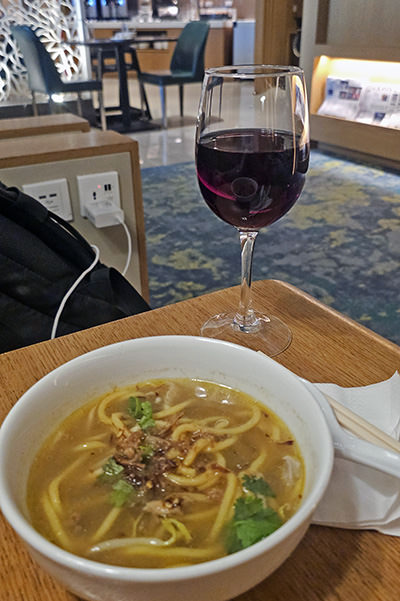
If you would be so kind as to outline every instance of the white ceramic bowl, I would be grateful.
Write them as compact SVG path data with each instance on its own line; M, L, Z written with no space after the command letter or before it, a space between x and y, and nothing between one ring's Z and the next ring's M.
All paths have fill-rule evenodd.
M69 590L84 599L98 601L173 601L180 598L195 601L226 601L249 589L268 576L283 563L303 537L310 523L312 515L328 484L333 462L333 448L331 436L319 406L309 391L296 376L274 361L256 352L226 342L196 337L166 336L136 339L104 347L81 356L59 367L40 380L23 395L8 415L0 431L0 506L7 520L27 545L32 556L42 567ZM116 385L122 385L149 378L164 377L189 377L212 380L244 391L264 403L286 422L300 445L306 468L304 499L297 513L269 537L246 549L223 558L188 567L161 569L134 569L107 565L78 557L48 542L30 524L26 504L26 482L32 459L49 431L80 405Z

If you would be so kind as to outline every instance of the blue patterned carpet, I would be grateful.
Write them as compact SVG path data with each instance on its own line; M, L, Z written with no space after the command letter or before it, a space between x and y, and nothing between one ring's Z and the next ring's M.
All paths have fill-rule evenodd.
M256 244L254 256L253 279L280 279L298 287L400 345L400 174L312 150L311 165L302 195L292 210L278 222L260 232ZM191 161L170 166L142 169L142 175L151 301L154 308L237 284L240 280L240 250L237 231L218 219L205 204L198 189L194 166Z

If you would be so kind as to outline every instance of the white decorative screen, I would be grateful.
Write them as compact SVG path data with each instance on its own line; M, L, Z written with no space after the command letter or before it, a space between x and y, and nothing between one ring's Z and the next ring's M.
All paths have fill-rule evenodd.
M74 7L74 0L9 0L6 6L0 5L0 102L9 99L29 95L25 70L18 47L12 37L10 27L14 24L25 24L30 26L45 44L64 79L68 80L78 78L82 75L84 56L80 48L62 44L62 40L69 40L77 37L77 30L78 24L76 11Z

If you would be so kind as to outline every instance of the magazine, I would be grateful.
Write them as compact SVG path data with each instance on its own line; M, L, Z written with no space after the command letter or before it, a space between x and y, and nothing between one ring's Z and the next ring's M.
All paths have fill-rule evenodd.
M394 84L374 83L374 82L328 76L326 81L325 96L324 100L317 112L320 115L332 116L364 123L380 125L385 127L400 128L400 85Z

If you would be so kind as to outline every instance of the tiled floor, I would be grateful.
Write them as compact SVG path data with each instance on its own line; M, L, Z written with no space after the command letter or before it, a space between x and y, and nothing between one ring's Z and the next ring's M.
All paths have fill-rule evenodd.
M168 128L137 132L128 135L139 142L140 160L143 168L189 161L194 159L194 145L195 123L201 88L201 84L191 84L184 87L184 116L182 120L179 115L179 109L178 86L172 86L166 89L167 105ZM161 124L161 110L159 90L157 86L147 85L146 92L153 119L156 123ZM116 80L111 78L104 81L105 103L109 106L114 106L118 104ZM132 106L140 106L138 86L137 81L129 79L129 86L130 99Z

